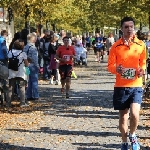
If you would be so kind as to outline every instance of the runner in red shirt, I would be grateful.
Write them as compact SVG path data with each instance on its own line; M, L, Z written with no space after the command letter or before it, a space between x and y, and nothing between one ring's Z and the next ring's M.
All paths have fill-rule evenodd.
M69 37L64 37L63 39L64 45L59 47L56 53L56 59L58 59L60 61L59 66L59 70L61 77L61 81L62 87L61 92L64 93L64 88L66 84L66 98L69 98L69 93L71 82L71 76L72 72L73 58L75 58L75 51L73 46L69 46Z

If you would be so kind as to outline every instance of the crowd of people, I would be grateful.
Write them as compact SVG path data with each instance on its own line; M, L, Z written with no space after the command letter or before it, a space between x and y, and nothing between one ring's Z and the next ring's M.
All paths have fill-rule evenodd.
M38 87L39 74L42 74L42 80L48 80L50 85L52 84L61 85L61 93L66 93L66 98L70 98L69 92L71 84L71 76L76 74L73 71L74 65L83 65L87 66L88 62L88 53L92 48L95 55L95 60L99 63L104 60L105 55L108 54L108 71L116 75L116 81L114 89L113 102L115 110L119 110L119 127L121 134L123 143L122 144L121 150L128 150L128 142L127 142L129 110L130 108L130 131L129 138L131 142L132 150L139 150L140 148L135 132L138 125L140 108L142 102L143 88L142 90L143 81L143 77L148 69L146 69L150 52L150 31L144 36L139 32L135 32L134 27L135 23L132 17L126 17L121 20L121 29L123 33L122 37L119 39L115 39L112 33L109 33L108 37L103 36L98 33L94 36L88 36L90 35L83 36L79 35L75 36L67 36L67 34L63 29L59 34L52 31L46 30L42 35L38 36L36 32L28 33L28 30L24 29L20 32L15 33L14 37L8 49L6 45L6 38L9 33L5 30L1 31L0 42L0 61L4 63L8 67L9 71L8 79L9 79L6 101L6 106L10 107L15 94L20 97L20 106L23 107L28 106L28 102L32 100L36 100L40 99ZM7 83L5 83L5 84L7 88Z

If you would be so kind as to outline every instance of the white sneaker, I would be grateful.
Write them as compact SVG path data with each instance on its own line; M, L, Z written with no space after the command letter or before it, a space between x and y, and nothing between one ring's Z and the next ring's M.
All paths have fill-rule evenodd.
M61 82L57 81L56 81L55 85L61 85Z
M95 60L96 61L98 61L97 57Z
M29 104L28 104L24 103L26 104L21 104L20 106L21 108L25 107L29 107Z
M53 84L53 80L51 78L49 84Z

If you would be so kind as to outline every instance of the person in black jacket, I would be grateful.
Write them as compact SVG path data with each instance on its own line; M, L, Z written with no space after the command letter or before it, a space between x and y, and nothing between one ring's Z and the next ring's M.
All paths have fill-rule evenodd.
M58 48L58 39L57 35L54 34L51 38L51 39L48 50L49 55L50 59L50 63L48 68L51 72L50 84L53 84L53 79L55 78L56 80L56 68L57 62L55 57L57 48Z
M19 39L20 39L20 32L18 32L14 34L14 37L11 42L9 46L9 50L12 50L14 42Z

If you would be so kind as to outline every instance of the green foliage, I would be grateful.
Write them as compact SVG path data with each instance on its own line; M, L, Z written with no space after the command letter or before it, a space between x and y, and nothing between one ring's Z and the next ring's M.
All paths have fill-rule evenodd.
M73 32L84 31L91 31L97 27L102 29L104 26L113 27L120 27L120 20L125 16L131 16L135 18L137 24L138 26L141 21L144 25L148 25L148 18L150 14L150 9L149 11L150 5L149 0L0 0L0 7L4 7L7 8L8 6L12 7L14 13L15 21L15 26L17 29L22 28L25 21L24 17L25 13L25 5L28 5L30 8L30 14L27 19L32 23L30 24L35 24L35 25L40 23L45 24L46 20L47 20L52 24L56 24L57 28L63 28L67 30L72 30Z

